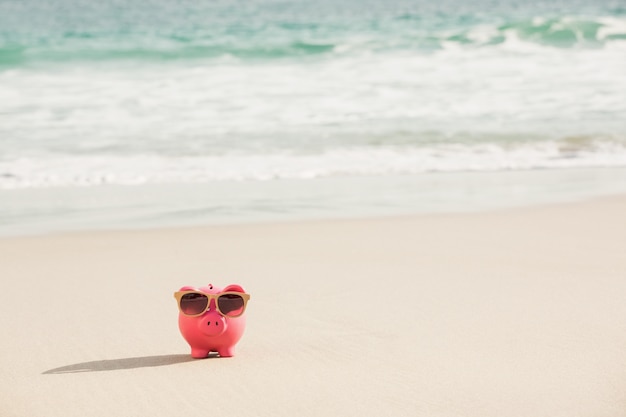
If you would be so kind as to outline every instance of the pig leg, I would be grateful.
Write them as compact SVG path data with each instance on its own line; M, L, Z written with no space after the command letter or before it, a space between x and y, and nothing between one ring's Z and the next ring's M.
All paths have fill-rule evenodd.
M219 356L222 357L230 357L234 356L234 346L229 346L231 347L224 347L219 349L218 352Z
M209 351L205 349L193 348L191 350L191 355L192 357L197 359L202 358L206 358L208 355Z

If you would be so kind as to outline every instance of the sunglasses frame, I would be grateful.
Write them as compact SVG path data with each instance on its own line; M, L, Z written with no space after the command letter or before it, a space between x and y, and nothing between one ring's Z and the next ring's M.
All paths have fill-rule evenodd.
M197 317L203 315L210 308L212 299L215 299L215 306L217 311L223 316L231 318L237 318L244 314L246 309L247 303L250 298L249 294L236 291L227 291L215 294L208 293L198 290L187 290L183 291L178 291L173 294L176 299L179 310L185 317ZM208 300L206 308L200 313L192 315L184 313L181 306L182 297L187 294L200 294L206 296ZM237 315L231 315L223 313L219 307L218 298L224 295L235 295L240 296L243 300L243 305L241 313Z

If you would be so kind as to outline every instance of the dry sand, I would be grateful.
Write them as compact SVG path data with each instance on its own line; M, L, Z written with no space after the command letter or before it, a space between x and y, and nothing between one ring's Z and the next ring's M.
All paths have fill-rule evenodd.
M577 203L472 214L445 214L361 220L324 221L123 232L78 233L0 239L0 278L2 297L0 308L0 417L108 416L472 416L489 417L626 416L626 196ZM234 357L192 360L177 327L177 310L172 293L183 285L241 283L252 295L247 311L248 327Z

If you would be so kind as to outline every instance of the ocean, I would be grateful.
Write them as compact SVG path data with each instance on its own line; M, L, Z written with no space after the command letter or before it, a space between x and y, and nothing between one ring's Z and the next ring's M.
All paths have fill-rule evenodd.
M469 210L571 200L626 191L626 4L622 1L542 1L308 0L148 0L142 1L0 0L0 235L88 229L141 227Z

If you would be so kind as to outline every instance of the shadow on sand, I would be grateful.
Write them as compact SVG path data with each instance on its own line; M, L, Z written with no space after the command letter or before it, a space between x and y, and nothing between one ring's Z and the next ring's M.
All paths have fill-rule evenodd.
M64 366L48 370L41 374L55 374L74 373L124 370L148 367L166 366L181 363L190 362L195 360L188 354L179 354L175 355L165 355L127 358L93 361L74 364Z

